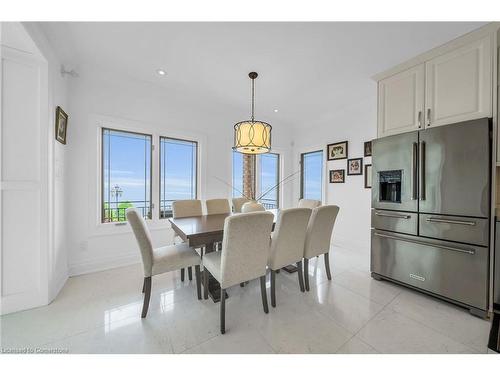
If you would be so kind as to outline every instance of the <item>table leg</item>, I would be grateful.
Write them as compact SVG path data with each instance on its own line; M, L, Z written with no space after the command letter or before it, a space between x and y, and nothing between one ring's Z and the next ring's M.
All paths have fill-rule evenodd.
M220 294L221 288L219 283L209 272L208 275L208 293L212 300L216 303L220 301ZM205 254L208 253L215 251L215 244L213 243L208 243L210 244L206 244L205 250ZM225 298L226 298L230 297L229 296L226 291L225 294ZM203 284L206 280L202 280Z

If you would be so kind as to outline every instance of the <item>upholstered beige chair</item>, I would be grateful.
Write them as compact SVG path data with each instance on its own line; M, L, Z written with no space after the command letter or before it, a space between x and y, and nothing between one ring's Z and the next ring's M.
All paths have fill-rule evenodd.
M308 208L313 209L317 207L321 206L321 201L317 200L305 199L300 199L298 204L298 208Z
M302 260L304 252L304 247L308 222L311 215L311 209L307 208L293 208L282 210L279 212L275 228L272 234L272 238L268 266L271 271L271 305L276 308L275 283L276 271L278 271L283 267L296 263L298 271L298 275L300 290L304 292L302 269Z
M304 249L304 267L305 289L309 292L309 278L308 267L309 259L324 254L325 267L328 280L331 280L331 276L329 262L329 252L333 228L339 211L339 206L327 205L318 207L312 210L312 213L308 224Z
M144 220L135 208L127 208L126 215L128 221L131 226L140 250L143 264L144 276L143 290L144 296L143 307L141 317L146 318L150 300L152 276L188 267L194 266L196 274L197 293L198 299L201 299L201 288L200 269L201 259L194 249L190 248L187 244L183 243L176 245L167 246L154 249L152 243L149 231Z
M240 198L233 198L232 200L233 208L233 212L237 213L241 213L242 211L242 206L246 203L250 201L249 199L242 197L238 197Z
M221 284L220 317L220 333L225 334L225 289L252 279L260 278L261 293L264 312L268 313L266 286L266 267L269 254L270 238L273 222L273 214L269 212L255 212L230 216L225 219L222 251L206 254L203 259L204 271L204 299L208 298L208 271Z
M172 216L174 219L177 218L200 216L202 215L202 205L201 200L178 200L172 202ZM189 280L192 280L192 269L190 266L188 269L188 276ZM181 271L181 281L184 281L185 277L185 271L184 267ZM181 241L180 237L176 236L175 237L176 240ZM201 252L202 255L202 249Z
M249 201L251 202L248 202L242 206L242 212L244 213L257 212L262 211L266 211L264 206L263 205L259 203L254 201Z
M207 215L220 214L228 214L231 212L231 208L228 199L211 199L206 201Z

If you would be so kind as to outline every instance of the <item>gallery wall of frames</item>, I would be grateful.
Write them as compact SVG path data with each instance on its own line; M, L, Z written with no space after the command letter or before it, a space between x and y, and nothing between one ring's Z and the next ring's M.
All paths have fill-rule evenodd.
M346 177L350 178L356 176L364 176L364 188L368 189L372 187L372 166L371 162L372 150L372 140L364 142L363 150L364 150L363 156L355 157L349 157L355 155L349 155L348 141L343 141L330 144L327 145L327 162L341 160L345 160L346 164L344 169L329 169L329 182L333 184L340 183L345 183Z

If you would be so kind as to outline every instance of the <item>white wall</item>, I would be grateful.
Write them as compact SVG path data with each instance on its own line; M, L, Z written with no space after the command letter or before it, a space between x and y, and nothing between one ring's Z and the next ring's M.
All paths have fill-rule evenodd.
M67 147L56 141L54 136L55 116L56 107L60 106L65 110L68 106L67 77L63 77L60 72L61 63L47 39L37 23L23 23L24 27L30 36L33 42L47 61L48 69L48 109L49 147L49 178L50 190L49 215L51 222L51 232L49 236L49 257L48 261L49 289L49 302L55 298L68 278L67 235L66 205L66 184L65 180L66 170Z
M81 66L78 70L80 77L71 80L69 91L69 121L67 155L67 174L65 179L68 196L65 212L68 229L68 241L70 274L74 275L127 264L139 261L139 255L135 241L128 227L99 223L99 184L98 129L100 125L125 129L131 129L155 135L175 136L200 140L200 198L230 197L231 192L229 187L218 181L215 177L231 183L231 149L234 123L248 116L247 112L232 108L213 98L197 97L195 92L185 92L179 87L170 87L137 81L132 78ZM284 152L285 174L290 170L291 134L283 124L273 124L273 145ZM149 223L155 245L160 246L171 242L173 234L167 221L155 218ZM290 205L292 187L288 186L284 192L284 206Z
M319 114L319 119L311 119L310 123L295 132L295 142L293 150L295 161L298 165L300 153L314 150L323 149L326 161L326 144L348 140L348 158L364 157L364 142L376 138L376 83L371 81L367 78L365 94L363 99L340 111L332 113ZM347 159L326 162L324 177L324 203L339 205L340 210L334 230L333 243L346 248L368 250L370 241L370 221L371 189L364 189L364 169L362 176L347 176ZM333 169L346 169L345 184L329 184L329 171ZM298 199L300 192L300 186L297 182L294 186L294 197ZM371 156L363 159L363 164L371 164Z

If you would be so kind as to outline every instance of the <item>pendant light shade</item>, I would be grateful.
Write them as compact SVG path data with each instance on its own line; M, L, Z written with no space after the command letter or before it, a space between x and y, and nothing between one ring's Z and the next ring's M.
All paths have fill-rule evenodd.
M266 122L260 121L256 121L254 118L254 81L258 75L255 71L248 74L252 81L252 111L250 120L239 122L234 125L234 143L233 150L246 154L261 154L270 152L271 148L271 134L272 126Z

